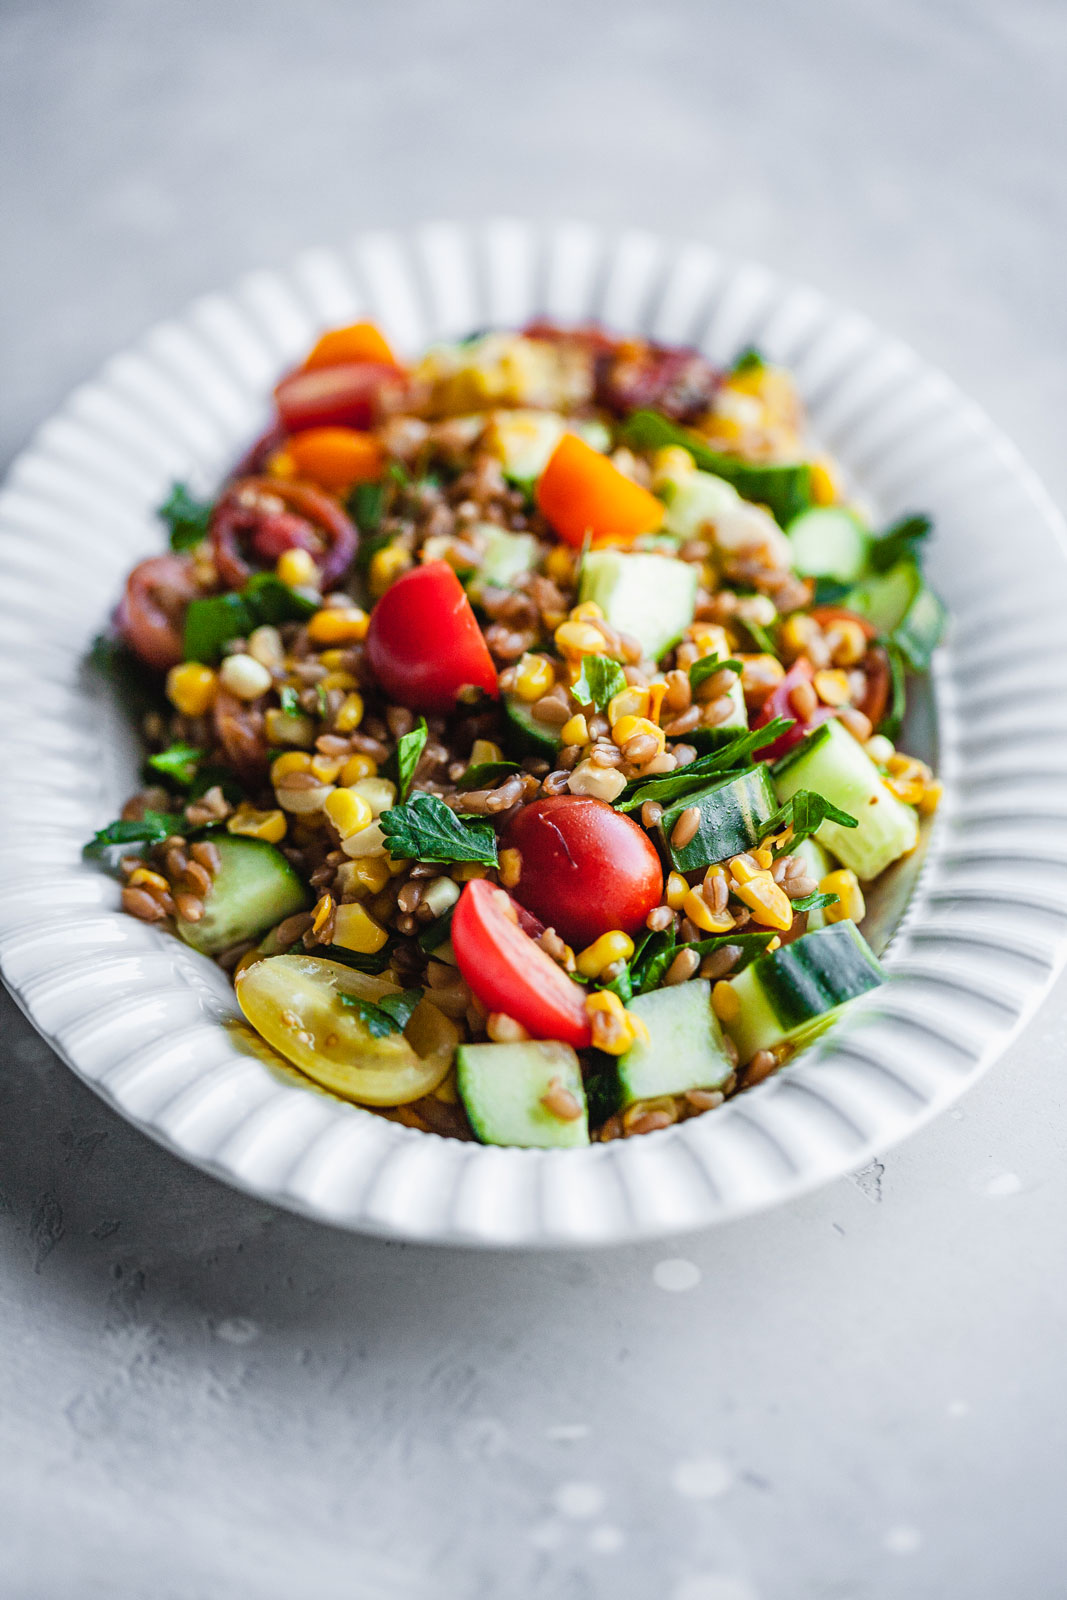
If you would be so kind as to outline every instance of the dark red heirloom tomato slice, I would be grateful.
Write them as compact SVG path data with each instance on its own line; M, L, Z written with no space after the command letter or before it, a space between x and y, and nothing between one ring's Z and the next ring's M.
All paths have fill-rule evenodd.
M521 853L521 874L513 890L516 900L577 949L585 947L605 932L618 929L633 935L642 927L650 910L661 902L664 876L659 857L648 836L635 822L600 799L560 795L536 801L517 811L507 831L506 844Z
M802 683L811 683L815 671L807 657L799 657L765 702L756 720L755 727L762 727L777 717L793 718L793 726L767 745L754 752L756 758L762 761L775 761L799 743L814 728L834 715L833 709L818 705L809 719L799 717L791 702L791 691Z
M283 378L274 392L280 422L287 434L322 426L341 425L363 430L371 428L380 420L385 398L403 393L404 381L396 366L377 362L360 362L296 371Z
M373 609L365 644L367 660L388 698L413 710L444 713L454 708L460 688L472 684L494 698L498 696L497 678L492 658L464 590L454 570L445 562L431 562L406 572L389 587Z
M519 925L516 907L507 893L485 879L468 882L455 908L450 929L452 946L462 975L475 996L491 1012L502 1012L521 1024L533 1038L558 1040L578 1048L588 1047L592 1038L582 990Z
M130 573L123 598L118 609L117 622L124 638L136 655L149 666L164 671L183 660L183 629L185 609L198 590L192 562L188 556L165 554L142 561Z
M249 558L257 559L262 567L272 568L283 551L300 547L314 556L324 590L342 581L354 559L358 545L358 532L335 498L312 485L252 476L235 481L217 503L211 520L211 536L216 566L223 582L233 589L242 588L254 572Z

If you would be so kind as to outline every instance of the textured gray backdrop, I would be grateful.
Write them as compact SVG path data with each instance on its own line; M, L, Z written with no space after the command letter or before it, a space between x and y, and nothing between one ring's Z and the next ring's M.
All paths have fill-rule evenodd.
M0 1597L4 1600L303 1600L1005 1600L1057 1600L1065 1591L1063 1534L1067 987L1062 986L1005 1061L958 1109L885 1161L790 1209L712 1235L610 1254L520 1258L395 1247L336 1235L221 1189L128 1130L69 1075L5 1000L0 1079ZM261 0L1 0L0 13L2 192L0 460L7 460L73 384L155 319L245 270L370 224L500 212L647 224L764 259L869 312L949 370L1016 438L1063 501L1064 466L1067 10L1059 0L786 0L379 3Z

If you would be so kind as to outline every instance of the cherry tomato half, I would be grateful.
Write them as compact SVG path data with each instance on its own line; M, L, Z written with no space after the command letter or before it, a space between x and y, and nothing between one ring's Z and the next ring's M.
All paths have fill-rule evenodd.
M403 393L404 380L395 365L363 361L296 371L284 378L274 391L279 417L285 432L291 434L308 428L335 425L363 429L371 428L380 420L386 398Z
M584 1003L584 992L519 925L515 906L507 892L483 879L468 882L455 908L451 925L451 940L460 971L473 993L490 1012L502 1012L521 1024L533 1038L558 1040L581 1049L591 1044L591 1030Z
M188 556L165 554L142 561L130 573L117 616L118 625L126 641L138 657L151 667L165 671L183 660L183 625L186 607L198 590L192 562Z
M807 657L800 657L793 664L782 680L765 702L755 722L756 727L763 726L777 717L793 718L793 725L774 740L754 753L760 761L775 761L795 746L814 728L834 715L830 707L817 706L809 719L800 718L791 702L791 691L802 683L811 683L814 669Z
M659 856L647 835L630 817L593 797L560 795L535 801L517 812L507 830L506 844L521 853L522 871L513 891L517 900L578 950L591 943L603 933L618 929L633 935L642 927L650 910L661 902L664 878Z
M366 658L388 698L417 711L446 712L453 709L460 689L472 684L494 698L498 696L497 678L492 658L467 597L454 570L446 562L431 562L406 572L389 587L373 609L366 639Z
M248 557L257 558L261 566L271 568L286 549L303 548L315 558L323 589L337 585L348 572L358 547L358 535L354 525L333 497L309 484L255 477L236 480L215 506L211 524L211 536L216 566L223 581L232 589L241 589L253 573Z

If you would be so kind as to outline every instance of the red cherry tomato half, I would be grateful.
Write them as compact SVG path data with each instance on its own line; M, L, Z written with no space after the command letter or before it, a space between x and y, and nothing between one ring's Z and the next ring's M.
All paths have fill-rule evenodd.
M809 719L799 717L790 700L792 690L802 683L812 683L813 673L811 661L800 656L765 702L755 722L755 727L761 727L777 717L793 718L793 725L769 744L754 752L758 760L775 761L795 746L814 728L835 714L829 707L818 705Z
M338 425L364 430L373 427L380 419L385 398L402 393L405 382L396 367L379 362L358 362L292 372L276 387L275 396L280 423L287 435L315 427Z
M661 902L663 890L663 872L659 857L647 834L626 815L591 797L561 795L532 802L517 812L507 830L506 844L521 853L521 874L513 891L516 899L543 922L551 926L576 949L584 948L605 932L618 929L633 935L642 927L650 910Z
M323 589L337 585L348 572L356 553L359 538L355 527L335 498L311 485L258 477L238 479L219 500L212 517L211 536L216 566L222 581L235 590L243 587L253 573L249 557L256 557L261 567L271 567L286 549L303 548L315 557Z
M491 656L465 593L454 570L445 562L431 562L407 572L395 581L376 604L372 613L365 644L367 659L387 697L412 710L444 713L454 708L460 688L472 684L494 698L498 696L497 676Z
M164 672L183 660L183 626L186 607L198 590L192 562L187 556L167 554L148 559L138 564L129 575L125 593L118 609L117 621L124 638L136 655L149 666Z
M584 1003L584 992L519 925L514 903L506 892L484 879L468 882L455 908L451 925L451 940L460 971L473 993L490 1012L502 1012L521 1024L533 1038L558 1040L581 1049L591 1044L591 1030Z

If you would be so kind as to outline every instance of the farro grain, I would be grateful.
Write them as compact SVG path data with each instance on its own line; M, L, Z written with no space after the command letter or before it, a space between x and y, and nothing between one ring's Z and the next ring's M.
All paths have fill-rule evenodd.
M690 732L700 724L702 713L699 705L690 705L686 710L664 724L664 732L668 738L675 738Z
M646 917L646 927L653 932L664 931L672 925L674 920L674 914L669 906L663 905L653 908Z
M123 910L140 920L149 921L161 920L165 914L162 904L153 896L144 889L137 887L125 887L122 891L121 898Z
M668 968L663 981L664 985L671 986L683 983L694 977L700 965L700 958L693 950L683 949L676 955Z
M573 1121L581 1116L581 1104L573 1093L565 1088L558 1077L553 1077L550 1081L548 1089L541 1099L541 1104L553 1115L563 1121Z
M744 1076L745 1087L750 1087L761 1082L774 1073L779 1064L777 1058L771 1050L760 1050L754 1055L746 1066Z
M175 896L175 904L179 917L188 922L195 923L203 919L205 909L203 900L194 894L178 892Z
M720 947L705 957L701 963L700 970L701 977L716 980L722 978L733 969L742 952L740 946L729 944Z
M698 1112L702 1112L714 1109L721 1105L725 1098L722 1092L718 1090L698 1089L691 1089L686 1091L685 1098Z
M211 840L202 840L192 843L190 850L190 854L195 861L202 866L213 876L217 873L221 866L221 856L216 845Z
M688 806L679 815L673 826L671 833L671 845L676 850L682 850L690 843L697 833L701 820L701 813L698 807Z
M642 824L646 829L651 830L657 826L663 814L663 808L656 801L646 801L641 807L641 818Z

